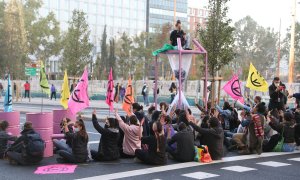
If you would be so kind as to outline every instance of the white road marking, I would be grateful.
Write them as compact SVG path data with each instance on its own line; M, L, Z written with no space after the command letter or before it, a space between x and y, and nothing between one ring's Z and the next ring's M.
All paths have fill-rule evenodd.
M275 167L279 167L291 165L291 164L284 163L272 161L266 161L268 162L255 163L257 164L267 166Z
M99 133L93 132L87 132L88 134L101 135Z
M220 169L227 170L237 172L244 172L256 170L258 169L252 168L241 166L228 166L230 167L225 167Z
M98 141L89 141L88 144L98 144L100 142Z
M148 174L157 173L167 171L176 170L180 169L193 167L207 165L219 163L230 162L243 160L256 159L260 158L276 156L300 153L299 151L294 151L296 152L285 153L287 152L276 152L264 153L260 155L255 155L257 154L251 155L247 155L231 157L227 157L223 158L223 160L214 161L210 163L201 163L193 162L181 163L163 166L148 168L129 171L115 173L90 177L79 179L77 180L93 180L104 179L108 180L124 178L131 177Z
M287 160L294 161L299 161L300 163L300 158L291 158L293 159L289 159Z
M214 177L218 177L220 175L208 173L202 172L196 172L194 173L184 174L181 176L190 177L188 178L198 179L198 180L210 178Z

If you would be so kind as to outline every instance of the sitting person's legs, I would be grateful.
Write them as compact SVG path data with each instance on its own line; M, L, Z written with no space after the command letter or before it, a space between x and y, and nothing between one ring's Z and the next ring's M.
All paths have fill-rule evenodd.
M59 150L61 151L58 151L59 156L61 156L62 157L64 161L71 163L76 163L77 162L76 159L73 154L69 152L64 150Z
M54 146L59 150L64 150L69 152L72 153L72 151L71 147L67 144L66 145L66 141L64 139L58 140L59 139L54 139L53 142Z
M25 159L23 158L21 153L13 152L14 151L9 151L8 153L7 151L7 156L10 162L13 161L14 161L19 164L24 165L27 163L23 160Z

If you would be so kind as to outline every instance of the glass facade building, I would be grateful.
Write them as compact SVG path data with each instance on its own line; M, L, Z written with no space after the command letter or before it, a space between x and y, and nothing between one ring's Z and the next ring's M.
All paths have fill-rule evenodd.
M181 20L183 27L186 28L189 26L187 25L188 19L187 13L188 5L188 0L149 0L149 5L148 3L149 9L149 15L148 13L149 19L149 32L154 32L155 28L164 24L169 23L174 24L174 7L176 1L176 19L177 19Z
M118 38L124 31L131 36L138 34L146 30L146 4L147 0L79 0L43 0L43 5L40 11L41 16L47 15L51 11L55 13L56 17L60 24L62 31L67 31L68 27L68 21L71 19L73 10L77 9L81 10L87 14L87 19L91 33L90 41L92 42L95 47L93 51L94 59L100 51L100 42L103 31L106 24L107 30L108 39L113 37ZM58 69L57 66L58 66L56 62L50 62L51 72L52 72Z

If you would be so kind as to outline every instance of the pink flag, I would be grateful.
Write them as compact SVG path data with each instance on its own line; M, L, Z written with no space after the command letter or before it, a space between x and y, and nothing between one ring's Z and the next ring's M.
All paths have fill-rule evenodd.
M242 103L244 103L244 100L240 86L240 82L237 75L233 75L232 79L225 84L227 85L224 85L223 90L234 99L240 101Z
M68 105L69 109L72 114L75 114L80 111L88 107L89 107L88 87L88 72L86 67L81 78L76 87L72 93L70 99L69 97Z
M110 107L110 110L112 113L114 106L113 107L114 98L113 90L114 86L113 77L112 69L111 67L110 72L108 80L107 92L106 97L106 102L109 107Z

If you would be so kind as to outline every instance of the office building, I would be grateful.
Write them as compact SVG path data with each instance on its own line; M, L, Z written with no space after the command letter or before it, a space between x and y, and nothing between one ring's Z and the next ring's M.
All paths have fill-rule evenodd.
M157 27L167 23L174 24L174 20L180 19L182 23L184 29L188 28L187 22L188 18L187 13L188 0L148 0L148 5L147 3L148 8L147 15L147 31L150 32L154 32ZM174 14L174 12L176 6L176 10ZM174 15L175 15L175 19L174 19Z
M203 28L207 25L206 24L209 13L208 9L204 6L205 7L199 8L189 7L188 10L188 16L189 28L190 32L195 32L199 26Z
M146 0L106 0L108 1L102 0L43 0L43 5L39 13L43 16L47 15L51 11L56 14L56 17L60 23L62 31L66 31L68 28L68 21L71 19L73 10L77 9L81 10L87 14L87 19L91 33L90 41L92 42L95 47L93 51L94 58L95 60L96 56L100 51L100 42L103 31L106 24L107 26L107 31L108 39L113 37L117 38L124 32L128 33L131 36L138 34L146 30ZM58 72L59 70L58 59L50 60L50 72Z

